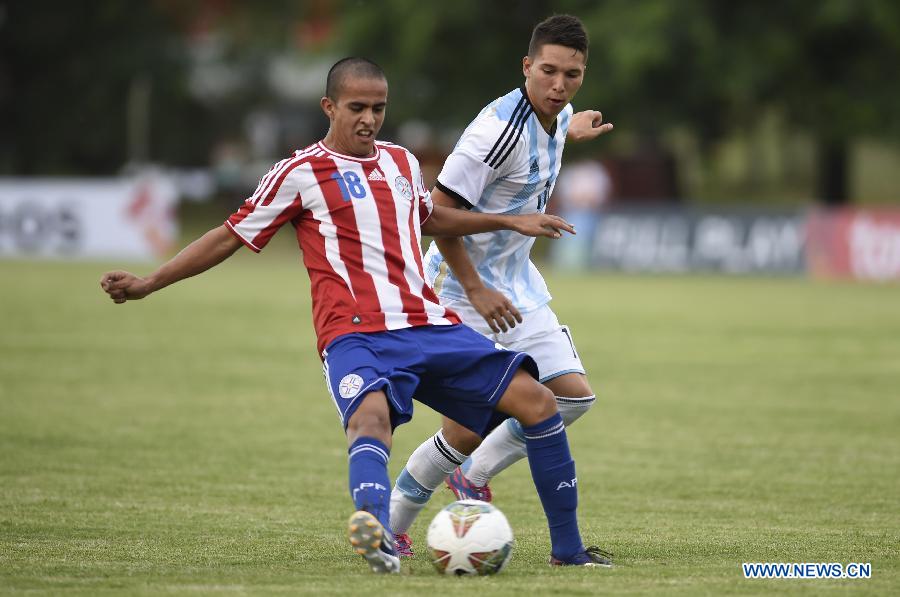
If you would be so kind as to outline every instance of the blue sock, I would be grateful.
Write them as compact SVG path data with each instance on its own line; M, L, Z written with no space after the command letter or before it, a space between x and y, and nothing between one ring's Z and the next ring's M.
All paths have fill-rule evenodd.
M390 488L387 465L390 453L389 449L378 440L370 437L360 437L349 447L349 489L354 503L357 509L367 511L374 515L389 533L391 528L389 522Z
M547 518L550 532L552 555L561 560L566 560L584 550L576 516L577 504L577 484L574 462L570 454L565 427L561 417L558 413L538 424L530 427L523 427L529 464L535 484Z

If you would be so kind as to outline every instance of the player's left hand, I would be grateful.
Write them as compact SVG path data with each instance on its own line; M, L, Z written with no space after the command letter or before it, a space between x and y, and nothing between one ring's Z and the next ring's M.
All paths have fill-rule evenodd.
M602 113L595 110L586 110L573 114L567 133L567 141L578 142L593 139L601 135L612 131L614 127L612 123L603 123Z
M526 236L537 237L541 236L556 239L562 237L562 230L572 234L576 234L575 228L563 218L555 215L537 213L539 214L532 214L512 216L515 220L514 230Z

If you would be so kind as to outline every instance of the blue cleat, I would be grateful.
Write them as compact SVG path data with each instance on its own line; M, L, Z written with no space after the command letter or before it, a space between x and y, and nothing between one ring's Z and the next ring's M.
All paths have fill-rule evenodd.
M394 545L394 540L374 515L366 511L361 510L354 513L348 521L348 537L353 550L365 559L374 573L400 573L400 560Z
M479 487L471 483L465 476L461 468L457 467L449 477L445 480L447 486L459 500L470 499L478 500L490 503L492 500L492 493L488 484Z
M550 557L549 564L552 566L574 566L597 567L612 568L613 564L612 560L613 554L605 551L596 546L590 546L584 550L565 560L561 560L552 555Z

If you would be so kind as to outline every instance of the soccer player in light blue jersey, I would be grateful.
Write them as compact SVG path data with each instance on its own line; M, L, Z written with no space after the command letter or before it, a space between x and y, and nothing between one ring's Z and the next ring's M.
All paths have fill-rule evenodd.
M488 104L468 126L440 172L432 197L437 204L492 214L544 213L559 172L565 140L590 140L613 129L610 123L603 124L600 112L591 110L575 113L570 102L583 82L588 50L588 37L579 18L558 14L536 25L523 64L525 84ZM584 414L596 400L568 328L560 323L549 305L551 297L543 278L529 257L534 240L503 231L433 241L425 259L426 274L443 304L455 311L466 324L505 347L530 354L538 364L541 382L555 394L563 424L568 425ZM444 480L458 497L492 501L488 480L526 455L526 434L515 420L509 419L483 440L445 417L442 429L415 450L395 483L391 499L391 518L401 554L412 555L408 529L433 492ZM585 554L596 565L611 565L608 554L590 547ZM551 564L571 564L558 558L551 556ZM457 451L449 443L475 450Z

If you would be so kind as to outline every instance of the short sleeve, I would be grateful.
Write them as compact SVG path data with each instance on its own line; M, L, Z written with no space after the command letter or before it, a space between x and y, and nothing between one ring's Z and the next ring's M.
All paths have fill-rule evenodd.
M473 121L463 134L454 150L447 159L437 179L437 188L465 203L470 207L478 204L485 188L504 174L507 166L510 162L509 157L521 136L521 128L516 126L511 122L500 120L492 110L488 110Z
M271 239L281 226L295 218L302 211L301 190L301 165L305 162L295 159L288 159L278 163L262 178L256 190L235 213L226 220L225 225L238 239L255 252L261 251Z
M418 202L418 209L420 224L423 224L430 216L433 210L433 204L430 193L425 186L421 167L414 155L407 152L408 159L412 169L411 173L414 183L415 196Z

